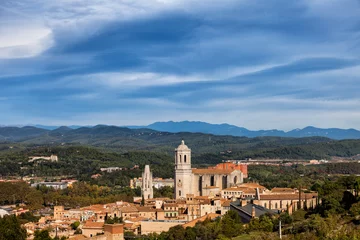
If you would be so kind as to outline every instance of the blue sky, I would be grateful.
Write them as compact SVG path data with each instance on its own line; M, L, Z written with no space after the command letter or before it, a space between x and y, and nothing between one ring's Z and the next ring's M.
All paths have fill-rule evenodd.
M172 121L193 120L214 123L228 123L253 129L284 129L300 128L310 125L321 127L360 128L360 0L275 0L271 1L249 0L218 0L206 1L184 0L67 0L48 1L42 0L1 0L0 8L0 124L92 125L97 124L130 125L143 125L158 121Z

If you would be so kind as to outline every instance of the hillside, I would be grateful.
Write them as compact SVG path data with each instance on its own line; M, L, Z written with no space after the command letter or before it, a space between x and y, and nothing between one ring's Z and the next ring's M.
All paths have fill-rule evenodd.
M322 142L328 142L333 140L321 137L295 138L271 137L259 137L251 138L226 135L217 135L198 133L183 132L177 133L162 132L149 129L131 129L122 127L100 125L93 127L83 127L76 129L62 127L52 130L48 130L32 127L31 135L26 128L0 128L7 135L2 140L9 142L15 142L27 145L59 145L63 144L82 145L89 145L107 149L116 152L124 152L136 150L162 152L171 154L174 149L183 138L192 149L195 154L209 153L213 153L217 154L224 151L242 151L248 149L271 149L282 146L304 145Z
M301 129L299 128L288 131L278 130L279 129L259 130L250 130L246 128L228 124L227 123L219 124L214 124L197 121L183 121L179 122L169 121L167 122L156 122L145 126L126 126L126 128L135 129L149 129L162 132L177 133L183 132L200 133L218 135L226 135L248 137L262 137L266 136L287 137L294 137L298 138L319 136L337 140L350 139L360 139L360 131L355 129L325 128L320 128L309 126ZM34 125L34 127L44 129L50 131L60 127L54 126ZM80 126L72 125L67 128L74 129L82 128L84 127L91 128L91 126ZM0 140L1 138L1 131L0 133Z

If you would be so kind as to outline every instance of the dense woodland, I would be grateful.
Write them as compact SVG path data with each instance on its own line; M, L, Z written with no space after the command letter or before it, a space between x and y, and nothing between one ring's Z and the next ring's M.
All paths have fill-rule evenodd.
M14 144L0 144L0 176L28 176L30 175L48 177L59 176L72 176L78 179L89 181L91 175L98 173L101 167L114 167L131 168L135 165L139 165L141 170L142 169L145 164L150 164L155 177L169 178L173 176L173 153L149 151L130 151L122 153L116 152L111 152L111 149L77 145L73 146L66 145L62 146L45 146ZM353 140L335 141L298 145L291 145L279 147L274 147L279 144L278 140L285 141L283 138L264 138L265 140L258 142L259 138L255 139L250 139L249 142L253 141L257 144L250 143L246 149L237 151L229 151L214 153L205 153L193 151L192 161L193 167L216 164L227 159L262 158L260 159L273 158L279 158L291 160L296 159L329 159L334 156L352 158L358 158L357 154L360 153L360 140ZM110 175L103 179L103 184L119 185L126 185L131 177L141 176L141 171L136 169L123 173L119 172L113 175ZM313 171L315 172L326 172L332 174L360 174L358 165L354 163L351 167L344 165L323 165ZM38 155L45 156L49 156L54 153L61 159L57 162L28 162L28 157ZM290 142L295 141L290 138Z

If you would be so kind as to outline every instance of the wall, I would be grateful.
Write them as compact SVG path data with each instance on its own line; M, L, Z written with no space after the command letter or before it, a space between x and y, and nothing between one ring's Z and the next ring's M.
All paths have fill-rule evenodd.
M167 232L171 227L184 224L183 222L169 221L141 221L141 234L147 234L154 233L154 232L159 234L164 231Z

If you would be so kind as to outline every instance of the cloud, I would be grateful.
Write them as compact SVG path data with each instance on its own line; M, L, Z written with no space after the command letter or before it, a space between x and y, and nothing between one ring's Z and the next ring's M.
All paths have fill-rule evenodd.
M89 124L101 123L118 124L148 123L160 120L201 120L209 122L227 122L253 128L276 128L300 127L305 125L358 127L358 91L360 40L359 8L357 0L332 1L310 0L265 2L254 0L199 1L187 0L144 0L134 1L90 0L86 1L74 0L44 1L36 0L6 1L0 2L0 85L8 101L2 101L11 116L0 118L0 122L28 118L40 123L53 122L79 124L86 117Z

